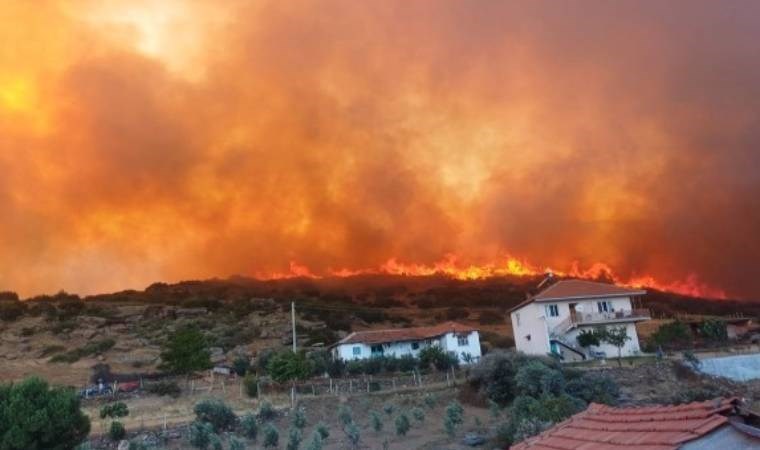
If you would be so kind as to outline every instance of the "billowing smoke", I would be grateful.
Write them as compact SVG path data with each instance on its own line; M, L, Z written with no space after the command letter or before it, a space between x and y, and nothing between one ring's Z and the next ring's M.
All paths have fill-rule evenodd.
M83 293L143 286L157 280L282 273L301 266L316 274L384 267L390 261L427 266L455 257L463 266L497 264L509 255L538 267L565 271L604 262L622 279L648 277L664 286L701 286L704 291L748 298L760 295L760 60L760 3L753 1L610 2L354 1L41 1L10 0L0 11L0 280L0 288L31 294L62 289Z

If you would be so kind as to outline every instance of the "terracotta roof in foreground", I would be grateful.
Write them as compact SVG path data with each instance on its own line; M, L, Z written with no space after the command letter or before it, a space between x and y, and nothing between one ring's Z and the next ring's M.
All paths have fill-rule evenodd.
M532 298L539 301L546 300L572 298L603 297L608 296L643 295L647 291L640 289L633 289L612 284L582 280L573 279L571 280L561 280L543 290Z
M675 450L685 443L699 438L728 423L727 415L734 410L737 399L717 399L674 406L661 406L618 408L593 403L584 411L534 437L512 446L509 450L554 450L558 449L573 450Z
M336 345L357 343L374 344L392 342L428 339L441 336L449 332L460 333L469 333L478 329L454 322L448 322L438 325L427 327L403 328L395 329L373 330L353 332L338 342Z

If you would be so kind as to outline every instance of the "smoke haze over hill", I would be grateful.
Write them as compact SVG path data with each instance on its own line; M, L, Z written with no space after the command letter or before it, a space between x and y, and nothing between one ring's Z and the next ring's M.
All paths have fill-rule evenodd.
M61 289L83 293L143 287L154 281L220 276L354 273L401 266L401 271L495 267L509 273L508 256L533 273L549 268L566 274L604 264L621 282L644 279L673 290L749 298L760 298L760 80L760 3L752 1L507 2L199 1L10 1L0 11L0 211L0 287L29 295Z

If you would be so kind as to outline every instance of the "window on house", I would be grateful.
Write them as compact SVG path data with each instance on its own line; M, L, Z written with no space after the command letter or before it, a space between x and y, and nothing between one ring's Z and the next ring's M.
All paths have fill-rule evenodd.
M603 301L601 302L597 302L598 312L601 313L614 312L614 310L612 306L612 303L608 301Z
M411 345L412 350L418 350L419 348L419 342L413 342Z
M468 344L468 337L466 336L458 336L458 345L461 346L467 346Z
M361 355L361 347L359 346L354 346L352 350L354 356L358 356Z
M559 315L558 305L554 304L550 305L546 305L546 315L549 317L558 317Z

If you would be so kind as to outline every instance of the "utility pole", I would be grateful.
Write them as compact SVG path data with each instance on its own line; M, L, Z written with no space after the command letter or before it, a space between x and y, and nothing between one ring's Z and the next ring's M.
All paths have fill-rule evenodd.
M291 303L291 308L292 330L292 349L293 353L297 353L297 343L296 330L295 307L295 303L293 300Z

